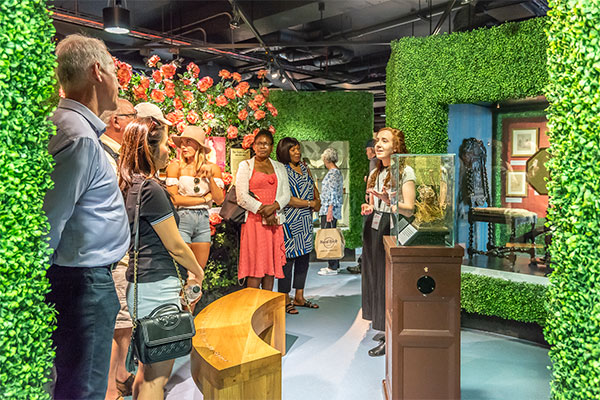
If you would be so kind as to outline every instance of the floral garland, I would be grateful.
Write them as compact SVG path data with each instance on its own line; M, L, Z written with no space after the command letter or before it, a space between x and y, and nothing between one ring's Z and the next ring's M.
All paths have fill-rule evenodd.
M268 101L269 91L264 82L267 70L258 70L257 75L261 82L257 89L251 89L249 83L243 80L239 73L223 69L219 73L220 80L216 85L210 76L200 77L200 68L191 61L183 74L176 74L180 66L176 61L163 65L158 55L152 55L146 64L153 69L150 78L143 73L134 73L130 65L115 59L118 80L121 87L120 95L135 104L142 102L149 102L157 105L163 112L168 120L171 121L180 135L187 125L199 125L204 127L209 135L227 137L228 146L241 144L244 149L250 148L259 129L267 129L275 134L272 119L277 116L277 109Z

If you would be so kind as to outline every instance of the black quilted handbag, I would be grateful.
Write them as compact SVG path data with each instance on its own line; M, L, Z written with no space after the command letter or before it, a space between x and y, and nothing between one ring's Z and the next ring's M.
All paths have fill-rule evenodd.
M134 292L133 327L131 341L125 365L130 373L135 369L135 358L145 364L149 364L181 357L189 354L192 349L192 339L195 334L195 328L192 314L187 311L182 311L178 304L168 303L157 307L147 316L140 319L137 318L137 273L139 249L139 219L142 189L145 181L140 186L136 203L134 223L135 236L134 243ZM174 265L183 290L183 282L177 263L173 260ZM183 291L185 302L190 305L185 291Z
M176 358L187 355L192 351L192 338L195 333L194 321L192 316L189 312L181 311L178 305L174 304L166 304L160 306L153 310L151 314L136 321L134 337L135 349L137 358L144 364L149 364Z

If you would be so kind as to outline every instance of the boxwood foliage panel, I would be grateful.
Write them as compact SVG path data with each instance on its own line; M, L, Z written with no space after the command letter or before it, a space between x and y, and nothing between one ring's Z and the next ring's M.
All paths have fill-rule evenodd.
M51 186L50 173L53 161L47 150L48 138L55 128L47 119L52 110L49 99L53 91L55 59L52 38L54 31L43 0L5 0L0 3L0 110L0 226L0 399L39 399L50 398L42 387L47 382L54 355L51 339L54 321L54 310L43 302L45 295L49 290L49 283L45 277L49 251L45 236L48 226L41 207L45 193Z
M372 93L334 92L295 92L273 91L270 97L271 102L278 110L278 116L275 120L276 133L275 141L287 136L293 137L301 141L349 141L349 172L350 188L345 188L349 194L349 220L350 230L344 232L347 248L354 248L362 246L361 234L362 230L362 217L360 213L360 205L364 202L365 184L363 177L368 171L368 163L365 153L365 144L372 136L374 119L373 110L373 97Z
M461 308L468 312L491 316L495 316L509 320L525 322L535 322L542 326L546 325L547 313L546 305L548 286L524 282L516 282L494 277L465 273L461 273Z
M550 12L548 60L549 83L547 97L549 101L549 132L552 158L549 162L550 178L548 185L550 200L548 220L554 231L550 251L554 272L550 278L553 285L550 291L549 318L545 333L546 339L552 346L550 353L553 369L552 396L557 399L600 399L600 155L600 25L600 0L555 0L550 2Z
M446 153L447 146L448 104L491 102L541 95L547 82L546 57L547 40L543 29L548 19L538 18L516 23L508 23L493 28L420 38L408 37L392 42L392 53L387 68L387 92L386 119L387 125L404 130L409 151L413 153Z

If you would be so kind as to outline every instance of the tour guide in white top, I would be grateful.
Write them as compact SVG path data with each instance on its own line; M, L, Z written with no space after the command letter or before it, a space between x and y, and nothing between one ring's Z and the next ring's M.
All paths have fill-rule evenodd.
M61 100L52 120L57 127L57 134L50 139L48 150L56 163L51 176L55 187L46 194L44 208L50 224L50 246L54 251L47 274L52 288L45 301L55 305L57 312L57 328L51 337L56 348L54 391L54 399L104 399L106 390L113 332L119 304L110 270L125 254L128 248L130 233L123 199L117 184L116 174L111 167L98 138L107 126L97 117L103 112L117 109L118 84L113 61L102 40L71 34L57 45L56 52L58 62L57 75L67 98Z

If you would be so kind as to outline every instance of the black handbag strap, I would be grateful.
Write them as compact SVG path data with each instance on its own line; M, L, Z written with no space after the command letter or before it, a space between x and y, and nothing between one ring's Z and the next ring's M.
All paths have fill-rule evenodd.
M134 241L134 296L133 319L133 333L136 329L138 320L137 316L138 296L138 281L137 283L138 275L138 268L139 246L140 241L139 236L139 225L141 205L141 200L142 190L148 179L145 179L140 185L136 199L136 203L134 217L134 230L135 234ZM189 310L189 301L178 266L175 260L173 259L174 266L182 289L184 300ZM178 305L170 304L176 307Z

